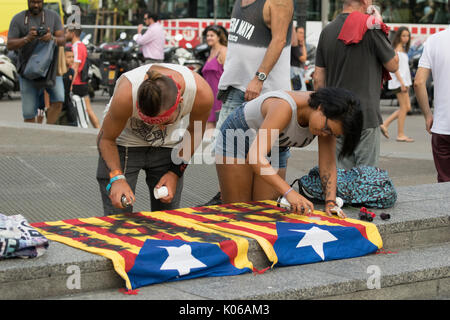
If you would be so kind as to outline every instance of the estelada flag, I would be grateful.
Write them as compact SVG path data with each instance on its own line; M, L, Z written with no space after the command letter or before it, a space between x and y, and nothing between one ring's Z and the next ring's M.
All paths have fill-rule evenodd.
M137 213L50 222L35 223L32 225L43 233L48 239L60 242L70 246L103 256L112 260L115 271L125 280L127 289L135 289L149 284L207 276L221 276L242 274L253 270L253 265L247 258L248 246L248 240L242 237L210 229L164 212Z
M276 201L261 201L249 203L238 203L206 207L190 208L168 211L172 215L184 218L191 222L219 231L235 234L255 239L263 249L272 266L282 266L303 264L331 260L357 257L373 253L382 248L382 239L375 224L350 218L343 219L336 216L330 217L323 212L317 211L310 215L300 215L291 213L287 210L276 206Z
M112 259L115 270L126 282L127 289L135 289L142 286L161 282L186 279L205 276L216 276L235 275L256 270L248 259L248 241L245 237L255 239L263 249L272 266L282 266L303 264L329 260L356 257L372 253L382 247L381 236L374 224L349 218L328 217L325 213L318 211L309 216L294 214L282 208L277 207L274 201L263 201L248 203L238 203L215 206L188 208L155 212L142 212L104 217L47 222L32 224L50 239Z

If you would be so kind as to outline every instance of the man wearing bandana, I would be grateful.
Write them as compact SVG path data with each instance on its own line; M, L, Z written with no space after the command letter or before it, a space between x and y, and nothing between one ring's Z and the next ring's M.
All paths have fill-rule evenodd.
M112 97L105 111L105 116L97 140L99 155L97 174L105 215L132 212L135 199L135 189L140 169L146 172L146 180L150 193L151 211L175 209L179 207L183 182L183 174L188 162L201 142L207 120L214 100L212 91L208 84L201 76L185 67L174 64L148 64L125 73L118 80ZM168 195L159 199L154 198L153 189L163 187L168 188Z

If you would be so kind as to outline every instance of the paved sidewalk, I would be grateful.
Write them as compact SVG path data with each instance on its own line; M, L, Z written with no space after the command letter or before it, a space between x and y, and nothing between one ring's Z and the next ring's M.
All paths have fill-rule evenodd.
M422 245L433 242L435 246L423 250L409 246L401 255L381 257L364 257L357 259L310 265L300 268L292 267L275 270L267 274L256 283L253 275L228 278L225 288L220 278L201 279L171 284L164 284L145 289L139 298L180 299L239 299L314 298L330 296L350 297L364 287L367 276L365 269L356 269L369 264L378 263L386 268L389 275L387 285L397 287L408 286L408 293L400 292L394 297L408 297L416 291L432 297L436 296L436 288L442 288L444 294L449 294L448 238L450 221L448 214L448 185L436 185L436 173L432 159L429 135L425 132L423 118L420 114L407 117L407 133L416 139L416 143L399 143L382 137L380 167L387 170L396 187L400 188L402 195L393 211L399 219L379 224L380 232L387 237L387 244L404 246L410 242ZM96 145L97 130L60 126L25 124L21 121L20 100L16 97L12 100L0 100L0 138L0 165L3 169L0 181L0 213L9 215L22 214L31 222L50 221L103 215L99 189L95 178L98 156ZM123 283L113 271L109 260L52 242L50 249L43 257L26 263L17 260L0 263L0 290L10 288L12 279L20 279L25 287L42 285L50 291L46 294L51 295L51 285L64 285L67 275L65 269L70 263L81 263L88 279L92 280L92 288L83 288L89 290L100 289L121 287ZM186 172L181 207L197 206L209 200L217 191L217 178L214 165L189 165ZM309 148L293 150L288 169L288 182L305 174L317 164L317 144L313 143ZM137 185L135 211L150 211L148 192L143 174ZM119 298L114 290L102 293L89 293L79 298ZM97 98L93 104L95 112L100 116L107 98ZM22 283L11 294L17 297L37 297L32 290L26 294L20 291ZM396 108L383 107L383 116L386 116ZM215 292L220 287L223 293L219 298ZM392 138L396 129L395 123L390 130ZM336 270L326 277L327 270ZM390 290L380 294L389 296ZM428 261L434 261L433 265L427 266ZM251 292L242 288L255 288ZM428 285L419 287L416 282ZM354 278L351 273L358 270ZM311 279L305 282L297 279ZM351 211L355 218L358 213Z

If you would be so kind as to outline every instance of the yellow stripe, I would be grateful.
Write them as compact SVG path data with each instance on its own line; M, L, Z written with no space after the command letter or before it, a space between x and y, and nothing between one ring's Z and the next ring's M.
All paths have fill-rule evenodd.
M44 230L39 228L35 228L40 232L49 239L55 241L60 242L75 248L80 249L87 251L91 253L100 255L111 260L113 264L114 269L125 281L127 289L131 290L132 288L131 283L127 274L125 270L125 260L118 252L111 250L93 247L91 247L81 242L74 240L70 238L47 232ZM56 226L68 226L75 227L71 225L58 222L49 222L45 224ZM86 230L81 228L76 228L79 230L84 232Z
M365 227L366 231L367 239L375 245L380 249L383 247L383 242L380 234L376 225L373 223L359 220L350 218L343 219L350 223L357 224ZM339 225L339 224L326 221L319 220L315 220L310 219L305 216L301 216L303 221L303 217L306 217L305 221L331 226L335 225ZM316 211L315 209L314 214L317 214L321 216L327 217L326 212ZM276 201L266 200L268 201L260 201L268 204L276 206ZM287 215L290 217L296 216L297 217L300 215L292 214Z
M248 258L248 249L249 245L247 239L241 237L237 237L232 234L228 232L221 232L218 230L211 230L210 225L208 224L202 224L195 220L181 217L166 212L161 211L157 212L140 212L142 215L154 218L160 220L176 224L176 225L190 228L207 233L215 233L236 242L238 252L234 261L234 265L238 268L242 268L247 267L253 269L253 264ZM184 240L189 241L206 242L200 238L191 237L182 233L178 233L174 235L180 236ZM164 232L168 232L166 231L162 230ZM217 242L215 244L219 245Z
M211 229L222 231L225 236L230 237L232 236L229 234L235 234L249 237L255 239L260 245L266 254L269 260L275 265L278 261L278 259L274 249L270 242L264 238L253 233L240 230L236 230L224 227L219 226L213 223L206 223L200 222L196 220L182 217L175 216L165 212L140 212L143 214L150 216L157 216L158 218L162 218L170 220L174 222L182 224L182 222L188 220L198 226L204 226L206 230ZM237 226L242 226L242 222L230 222L229 218L212 215L205 215L201 214L211 220L227 222ZM188 211L196 212L188 208L183 209L179 209L176 211L192 214ZM276 235L276 230L270 229L271 235ZM254 225L246 223L250 229L254 228ZM248 242L247 247L248 249Z

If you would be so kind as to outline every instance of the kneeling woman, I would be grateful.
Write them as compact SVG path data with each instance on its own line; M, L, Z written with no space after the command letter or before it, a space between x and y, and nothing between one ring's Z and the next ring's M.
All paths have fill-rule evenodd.
M348 90L336 88L322 88L315 92L285 91L280 90L266 93L251 101L245 103L231 114L222 125L216 144L216 166L224 203L242 202L274 199L283 194L291 206L293 211L299 213L311 213L314 209L313 204L290 187L285 180L287 160L290 154L289 147L306 147L318 135L319 157L319 170L325 198L325 210L330 216L336 204L336 195L337 175L335 153L336 136L344 135L344 144L339 157L351 154L359 141L362 128L362 115L358 99ZM341 210L340 216L346 217Z

